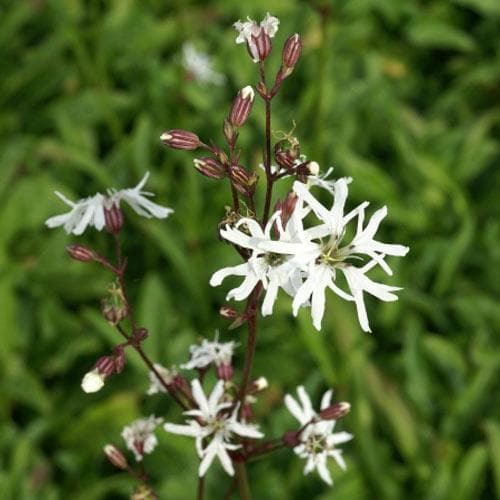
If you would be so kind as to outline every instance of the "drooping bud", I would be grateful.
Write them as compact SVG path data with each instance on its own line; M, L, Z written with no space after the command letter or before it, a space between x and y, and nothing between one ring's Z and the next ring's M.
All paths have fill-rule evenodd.
M104 385L104 381L105 377L101 374L99 372L97 369L94 369L87 373L86 373L82 380L81 386L84 392L89 393L93 393L99 391Z
M114 234L118 234L122 228L124 219L122 211L118 205L113 202L109 208L104 208L105 227L110 233Z
M283 66L285 70L285 77L290 75L294 68L297 62L300 57L302 50L302 43L299 34L295 34L290 36L286 41L283 48L282 57Z
M99 374L105 377L115 373L116 369L115 362L115 358L111 356L101 356L97 361L95 367Z
M111 444L106 444L103 449L106 456L110 463L119 469L124 470L128 469L128 464L126 459L122 452L118 448Z
M217 378L221 380L228 381L233 377L234 371L233 366L229 363L222 363L217 366Z
M94 260L96 256L95 252L87 247L82 245L74 244L75 245L70 245L65 248L70 257L76 260L83 262L88 262Z
M225 170L223 166L219 162L213 158L209 157L203 157L205 158L194 159L193 162L195 167L201 174L210 178L221 179L225 177Z
M254 98L255 96L253 88L251 86L247 86L239 91L233 103L229 116L229 121L233 126L238 128L242 126L247 120L253 105Z
M222 305L219 312L222 317L226 319L233 319L239 316L239 313L233 308L227 305Z
M319 413L319 417L324 420L337 420L347 415L350 411L351 405L347 402L340 402L334 404L323 410Z
M197 135L192 132L180 129L173 129L163 133L160 137L160 139L164 145L168 146L174 149L190 150L194 150L198 148L201 144L201 143Z
M248 51L254 62L258 62L263 61L267 58L270 53L272 49L272 45L271 38L264 29L261 29L257 36L251 35L250 39L247 44Z

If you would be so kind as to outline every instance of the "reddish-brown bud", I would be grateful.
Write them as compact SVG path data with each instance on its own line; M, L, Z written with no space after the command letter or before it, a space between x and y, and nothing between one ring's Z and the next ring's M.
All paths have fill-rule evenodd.
M253 417L253 411L251 405L248 403L244 403L241 410L241 416L243 420L248 421L252 419Z
M255 189L255 184L257 179L254 174L249 174L242 166L236 165L231 166L231 176L233 183L235 187L239 192L245 196L249 196L253 193Z
M283 66L292 70L300 57L302 50L302 43L299 34L295 34L290 36L286 41L283 48L282 56ZM287 76L292 72L290 71L286 76Z
M194 159L193 162L196 169L202 174L207 177L217 179L221 179L225 177L225 170L223 166L219 162L213 158L209 157L203 157L205 158Z
M118 346L114 349L115 357L115 369L116 373L120 373L122 372L126 362L126 358L124 349L122 345L119 346Z
M253 105L254 97L255 96L253 88L251 86L247 86L239 91L233 103L229 116L229 121L233 126L237 128L242 126L247 120Z
M189 131L184 130L180 129L173 129L163 133L160 138L163 144L170 147L174 149L190 150L194 150L198 148L201 144L201 143L197 135Z
M70 257L76 260L83 262L88 262L94 260L96 256L95 252L87 247L80 245L76 244L74 245L70 245L65 248Z
M237 138L237 134L235 130L235 128L232 124L229 118L224 119L223 128L223 132L225 137L228 144L233 145L234 145L235 142Z
M275 206L275 211L281 210L280 218L283 227L285 227L294 211L297 203L298 198L296 194L292 191L290 191L287 196L287 197L281 200L278 200Z
M106 456L110 463L119 469L124 470L128 469L128 464L126 459L122 452L118 448L111 444L107 444L103 449Z
M114 203L113 202L110 208L104 208L105 227L110 233L114 234L118 234L122 228L124 219L122 211L119 206Z
M233 308L227 305L223 305L220 309L219 314L224 318L229 319L233 319L239 316L239 313Z
M298 432L296 431L287 431L282 437L282 442L288 447L293 448L299 445L300 443L300 436Z
M272 49L272 45L271 38L266 32L267 31L262 28L257 36L251 36L251 40L247 44L247 48L249 53L254 61L254 62L258 62L262 61L266 59L270 53Z
M121 322L128 314L128 310L125 304L112 304L105 300L103 300L101 304L101 311L104 317L110 324L114 326Z
M226 381L230 381L233 376L234 372L234 370L231 364L225 363L221 363L221 364L217 366L217 375L218 379Z
M323 410L319 414L319 418L326 420L337 420L345 416L350 412L351 405L347 402L340 402L334 404Z
M102 356L96 361L95 368L97 369L98 373L107 377L113 374L116 370L115 361L114 357L110 356Z

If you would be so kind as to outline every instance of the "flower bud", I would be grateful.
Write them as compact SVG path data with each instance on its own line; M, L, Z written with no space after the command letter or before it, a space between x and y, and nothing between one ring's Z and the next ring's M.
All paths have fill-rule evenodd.
M248 51L252 58L254 62L258 62L263 61L267 58L270 53L272 49L272 45L271 38L266 32L267 30L261 29L257 36L252 35L251 38L247 44Z
M297 203L298 199L297 195L292 191L290 191L287 196L287 197L281 200L278 200L275 206L275 212L279 210L281 212L280 217L282 226L285 227L294 211Z
M125 365L126 361L125 351L123 345L119 345L114 349L115 359L114 357L115 365L115 371L116 373L120 373L122 372Z
M110 356L101 356L97 361L95 367L100 375L106 377L112 374L116 371L115 361L114 357Z
M350 411L351 405L347 402L340 402L335 404L334 404L323 410L319 413L319 417L324 420L337 420L347 415Z
M253 381L252 384L252 392L259 392L265 390L268 386L269 385L268 380L264 377L259 377L259 378Z
M70 245L65 248L71 258L83 262L87 262L91 261L95 259L96 255L94 251L82 245L74 244L75 245Z
M103 449L106 456L110 463L119 469L124 470L128 469L128 464L126 459L122 452L118 448L111 444L107 444Z
M165 132L161 135L160 139L164 145L168 146L174 149L190 150L194 150L198 148L201 144L201 143L197 135L189 131L184 130L180 129L173 129Z
M293 70L297 62L300 57L302 50L302 43L299 35L297 33L290 36L286 41L283 48L282 56L283 66L286 68L292 70L286 75L288 76Z
M235 127L241 127L246 121L249 115L252 108L255 94L253 89L250 85L245 87L239 91L233 103L229 116L229 122Z
M231 364L227 363L221 363L221 364L217 366L217 375L218 379L226 381L230 381L233 376L234 372L234 370Z
M193 162L196 169L202 174L210 178L221 179L225 177L225 170L223 166L216 160L210 157L203 157L205 158L194 159Z
M115 234L119 233L123 225L123 215L122 211L118 205L114 203L108 208L104 208L105 227L110 233Z
M300 154L300 148L299 143L297 139L293 137L288 137L287 140L281 140L276 143L274 147L274 152L275 158L277 162L281 167L285 168L290 171L294 170L296 166L296 160Z
M105 378L97 369L93 369L93 370L85 374L82 380L81 386L84 392L89 393L93 393L98 391L104 386L104 382Z
M239 316L239 313L233 308L227 305L223 305L220 309L219 313L223 318L228 319L233 319Z
M255 188L256 176L249 174L242 166L236 165L231 166L231 177L234 185L238 192L239 192L245 196L252 194Z

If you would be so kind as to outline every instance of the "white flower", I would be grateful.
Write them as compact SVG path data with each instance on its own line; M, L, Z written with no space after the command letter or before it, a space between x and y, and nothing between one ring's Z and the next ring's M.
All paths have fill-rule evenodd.
M82 381L81 386L84 392L89 393L94 393L99 391L104 385L105 375L99 372L97 368L95 368L84 375Z
M222 343L218 341L218 332L216 332L214 340L210 341L206 339L202 340L201 344L195 344L190 346L190 360L186 363L180 366L184 369L201 369L206 367L213 363L218 367L223 364L226 365L230 365L236 343L233 341Z
M294 452L299 456L307 460L304 470L305 476L316 468L321 478L328 484L332 486L333 482L327 464L328 457L332 457L343 470L347 468L341 451L336 445L349 441L353 438L352 434L345 432L333 433L336 420L318 420L318 415L314 410L310 399L303 386L297 388L300 404L290 395L285 395L285 404L290 412L299 422L301 427L306 426L299 436L300 444L294 447ZM323 395L320 410L330 407L333 391L329 390Z
M149 171L136 187L117 191L113 189L108 190L107 195L103 195L98 193L91 197L86 198L73 202L57 191L56 195L71 208L70 212L49 218L45 224L50 228L62 226L68 234L81 235L88 226L93 227L100 231L105 225L104 210L109 208L114 204L118 207L123 199L136 213L142 216L149 218L153 217L160 218L165 218L174 210L158 205L147 198L155 195L142 190L149 176Z
M247 21L243 22L238 21L232 25L239 33L236 39L236 44L247 43L250 52L254 62L259 62L259 57L257 47L254 39L260 35L262 31L271 38L273 38L278 30L279 20L275 17L267 13L265 17L261 22L260 25L247 16Z
M279 210L270 218L264 230L255 220L247 218L240 219L234 227L227 226L219 232L223 238L241 247L252 250L252 255L247 262L236 266L224 268L214 273L210 280L211 286L219 286L226 277L231 275L244 276L244 280L239 287L232 289L227 295L227 300L234 299L238 301L246 299L258 283L262 282L263 287L266 291L262 306L262 312L264 316L272 313L274 303L280 288L293 297L302 283L301 274L298 259L291 259L286 254L286 250L290 244L293 249L299 247L307 251L308 243L301 225L303 216L301 204L298 204L285 229L282 227ZM285 252L277 253L273 252L272 248L266 250L266 246L275 246ZM272 240L271 233L274 227L278 233L278 240ZM315 243L309 248L315 250Z
M152 453L158 442L154 432L157 426L163 422L163 418L157 418L153 415L151 415L147 418L142 418L134 421L129 425L124 428L121 434L126 444L127 448L133 452L135 457L136 461L142 461L144 455Z
M148 395L152 395L158 393L166 393L167 391L158 378L156 374L152 371L149 372L150 385L146 393ZM161 365L155 362L154 367L160 375L165 383L169 384L173 383L174 379L177 375L176 368L168 369Z
M199 476L203 477L216 456L226 472L230 475L234 475L234 470L231 459L227 451L237 449L242 446L231 442L234 435L255 439L262 438L263 434L258 431L256 427L238 421L238 404L229 415L227 411L234 403L223 401L224 387L224 381L218 381L207 400L199 381L194 379L191 384L193 397L199 408L184 412L184 414L195 418L187 420L187 425L179 425L168 423L164 425L165 431L195 438L196 449L201 461L199 469Z
M213 63L210 57L206 54L197 50L192 43L185 43L182 48L183 58L183 65L187 72L196 80L203 83L211 83L217 85L222 85L225 79L224 75L217 72L213 69Z

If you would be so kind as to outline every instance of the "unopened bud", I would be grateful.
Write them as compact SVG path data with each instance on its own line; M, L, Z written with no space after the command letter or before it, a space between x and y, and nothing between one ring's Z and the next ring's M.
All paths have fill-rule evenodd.
M257 36L251 36L251 40L247 44L247 48L254 62L258 62L262 61L266 59L270 53L272 49L272 44L271 39L264 29L261 29Z
M235 127L241 127L247 120L253 105L254 97L255 96L253 88L251 86L247 86L239 91L233 103L229 116L229 122Z
M164 132L160 137L163 144L170 147L174 149L190 150L194 150L198 148L201 144L201 143L197 135L189 131L184 130L180 129L174 129L169 131Z
M254 191L256 179L245 170L244 167L237 165L233 165L231 168L231 176L233 183L235 187L239 192L245 196L248 196Z
M128 464L126 459L122 452L118 448L111 444L107 444L103 449L106 456L110 463L119 469L124 470L128 469Z
M288 447L293 448L299 445L300 444L300 440L299 433L296 431L287 431L282 437L282 442Z
M205 158L194 159L193 162L196 169L202 174L208 177L216 179L221 179L225 177L225 170L223 166L216 160L210 157L203 157Z
M275 144L274 148L274 152L275 158L278 164L282 167L286 168L290 172L295 169L296 165L296 161L300 154L300 146L298 141L295 137L289 136L287 138L279 141Z
M105 378L97 369L93 369L93 370L85 374L81 382L81 386L84 392L89 393L94 393L100 390L104 386L104 382Z
M221 364L217 366L217 375L218 379L226 381L230 381L233 376L234 372L232 365L227 363L221 363Z
M259 392L266 389L268 386L268 380L264 377L259 377L259 378L255 380L252 382L252 386L253 392Z
M283 65L285 68L293 70L297 62L300 57L302 50L302 43L299 35L296 33L288 38L285 43L283 48L282 57ZM286 76L287 76L292 72L290 71Z
M233 319L239 316L239 313L233 308L227 305L225 305L221 307L219 312L222 317L228 319Z
M119 206L114 203L113 202L110 208L104 208L105 227L110 233L115 234L119 233L123 225L123 215L122 211Z
M106 377L112 374L116 371L115 361L114 357L110 356L101 356L97 361L95 365L95 369L97 370L100 375Z
M347 402L340 402L335 404L334 404L323 410L319 414L319 418L326 420L336 420L345 416L350 412L351 405Z
M86 247L81 245L76 244L74 245L70 245L66 247L66 251L67 251L71 258L83 262L88 262L94 260L96 256L95 252L90 249Z
M275 206L275 211L280 211L280 217L282 226L285 227L293 213L295 209L298 199L297 195L292 191L288 193L287 197L281 200L278 200Z

